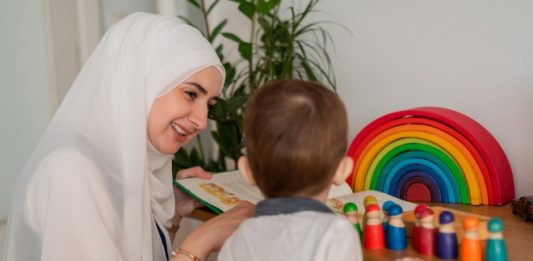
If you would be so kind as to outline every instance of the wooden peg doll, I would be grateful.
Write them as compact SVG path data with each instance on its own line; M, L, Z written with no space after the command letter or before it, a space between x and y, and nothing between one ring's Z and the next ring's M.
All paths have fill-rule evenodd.
M417 250L419 254L426 255L435 255L435 238L434 215L434 211L430 208L425 208L420 213L420 219L421 223L418 235L418 243Z
M505 242L503 238L503 232L504 226L502 220L498 218L491 218L487 224L487 229L489 232L489 236L486 242L485 251L485 260L490 261L507 261L507 250Z
M369 205L374 204L378 205L379 208L378 202L375 196L373 195L368 195L364 198L363 202L365 209L369 206ZM364 217L363 224L366 224L367 220L367 216L365 215ZM380 215L380 219L381 221L381 217Z
M420 204L416 206L414 210L415 220L413 227L412 234L412 243L413 249L417 250L418 244L418 237L420 230L420 214L424 208L425 209L428 208L427 206L423 204Z
M394 204L388 208L389 217L389 221L386 232L386 244L388 249L397 250L404 250L407 246L407 242L405 226L402 219L403 209L398 205Z
M349 221L354 225L354 227L358 233L360 239L362 242L362 233L360 224L358 220L357 213L358 209L356 204L352 202L347 202L344 206L343 210L344 214Z
M378 204L378 202L375 196L371 195L367 195L364 199L364 204L365 208L372 204Z
M396 204L392 201L388 200L383 203L382 208L383 215L382 224L385 232L386 234L389 219L389 215L388 210L392 205L394 205Z
M363 244L366 249L376 250L377 249L381 249L385 248L385 242L383 226L382 226L380 218L380 207L376 204L371 204L366 207L365 215L367 219L367 221L364 227L364 237Z
M481 244L478 233L479 224L479 220L474 217L466 217L463 222L464 235L460 246L459 260L478 261L482 261L482 255Z
M440 225L439 230L436 241L436 254L439 258L444 259L456 259L458 256L458 245L456 233L454 226L454 216L452 212L448 211L443 211L439 217L439 221Z

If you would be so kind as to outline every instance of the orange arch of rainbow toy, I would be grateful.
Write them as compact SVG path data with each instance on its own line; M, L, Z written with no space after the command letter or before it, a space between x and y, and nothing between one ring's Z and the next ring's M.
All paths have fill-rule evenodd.
M394 195L406 199L410 187L425 187L430 191L440 191L438 198L432 197L432 201L438 200L444 202L478 205L503 205L514 198L514 183L511 168L503 150L494 137L479 123L465 115L449 109L437 107L423 107L395 112L383 116L370 123L355 137L347 153L354 161L354 170L348 181L355 191L371 189L386 192L401 193Z

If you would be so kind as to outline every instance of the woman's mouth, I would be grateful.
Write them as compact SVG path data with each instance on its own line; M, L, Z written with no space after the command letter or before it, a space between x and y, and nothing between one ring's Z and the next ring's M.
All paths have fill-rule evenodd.
M183 143L186 142L190 134L190 133L186 131L186 130L175 123L171 123L171 126L174 131L172 132L174 137L179 143Z
M176 124L177 123L172 123L171 125L176 132L182 136L186 136L190 133L188 133L183 129Z

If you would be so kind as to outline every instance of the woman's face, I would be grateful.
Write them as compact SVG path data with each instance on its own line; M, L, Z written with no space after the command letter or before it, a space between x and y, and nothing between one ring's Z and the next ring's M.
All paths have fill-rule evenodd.
M167 154L173 154L185 143L196 136L201 131L205 129L207 125L207 120L208 108L216 103L222 81L222 77L219 71L214 67L209 67L194 74L165 95L157 98L154 102L148 117L147 130L150 143L161 152Z

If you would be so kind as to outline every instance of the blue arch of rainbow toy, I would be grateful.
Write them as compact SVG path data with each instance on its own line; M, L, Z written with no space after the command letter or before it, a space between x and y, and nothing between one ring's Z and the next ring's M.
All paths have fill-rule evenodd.
M416 163L427 166L426 172L441 175L443 180L450 182L446 182L442 184L448 184L452 187L448 194L453 194L454 200L449 202L455 203L461 201L461 194L458 182L455 177L445 163L438 158L432 154L428 153L424 151L409 151L398 154L390 160L387 163L380 174L378 181L377 183L381 185L380 181L382 180L386 181L393 172L394 167L404 161L409 160L420 160ZM394 179L393 185L396 186L398 178ZM404 174L403 172L398 174Z
M447 151L431 141L417 138L405 138L393 142L385 147L391 147L383 150L388 151L383 157L376 157L372 163L375 172L366 176L370 179L374 179L378 180L383 174L387 173L381 165L385 165L400 154L413 151L419 151L422 153L433 155L433 157L426 157L426 159L431 160L441 168L447 175L451 175L453 182L459 186L460 202L464 204L470 203L470 197L466 179L463 171L454 157L450 155ZM375 185L374 181L369 181L368 188L375 189ZM447 164L441 159L446 159L449 163ZM383 170L378 173L376 172L380 169ZM377 158L381 158L378 163Z
M432 162L425 159L415 158L400 159L397 164L393 159L390 163L392 163L389 171L384 170L383 177L378 180L378 189L392 195L395 195L392 191L396 186L400 178L406 173L413 171L421 171L434 178L441 188L444 203L453 203L460 198L460 194L455 194L453 185L449 178L437 165Z

